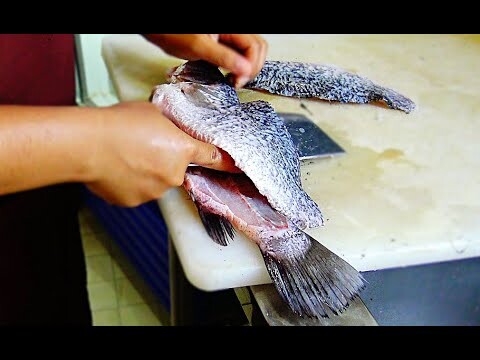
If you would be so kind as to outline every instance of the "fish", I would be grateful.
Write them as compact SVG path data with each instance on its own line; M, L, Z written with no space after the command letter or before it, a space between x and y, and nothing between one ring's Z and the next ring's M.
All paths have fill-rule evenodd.
M343 312L364 287L364 279L351 265L299 228L285 216L273 209L266 198L261 195L251 180L244 174L231 174L199 167L187 170L184 186L196 205L200 217L210 237L220 244L226 246L228 239L232 240L235 233L233 226L257 244L263 257L266 268L277 291L293 312L301 316L316 317L328 317L329 311L336 315Z
M383 101L391 108L409 113L415 109L416 105L412 100L392 89L376 84L370 80L332 65L287 61L266 60L260 72L250 81L246 84L245 88L264 91L283 96L303 98L313 98L344 103L369 103L375 101Z
M303 230L324 225L319 205L302 189L299 156L290 135L283 122L269 103L261 100L241 103L234 88L228 84L227 78L215 66L203 61L189 61L170 72L170 83L157 85L152 92L151 100L174 124L194 138L215 145L228 153L242 173L227 173L199 167L188 167L183 185L196 207L203 225L213 241L226 247L233 239L236 231L242 232L257 245L263 257L267 271L277 291L293 312L301 316L319 318L343 312L365 286L365 278L353 267Z
M180 128L192 137L214 145L227 152L234 160L236 166L249 176L261 194L265 196L274 208L286 216L302 229L318 227L324 223L320 208L303 189L301 183L300 162L297 150L284 123L268 102L260 100L245 103L241 103L234 88L228 84L226 79L218 69L210 64L199 61L190 61L172 73L172 83L159 85L153 92L153 102L161 105L163 112ZM211 84L199 83L209 78L213 78ZM203 77L202 74L201 68L205 68ZM219 80L221 75L224 80Z

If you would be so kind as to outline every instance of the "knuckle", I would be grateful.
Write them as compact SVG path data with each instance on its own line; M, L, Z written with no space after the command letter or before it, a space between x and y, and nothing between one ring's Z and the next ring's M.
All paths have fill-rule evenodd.
M173 183L174 186L179 187L183 184L184 180L184 177L185 176L181 175L176 177L172 180L174 180Z
M138 206L146 202L154 200L158 198L157 196L157 192L152 189L149 187L148 189L144 189L141 194L139 194L134 201L131 202L135 205L132 206Z
M224 67L228 69L232 69L235 67L237 58L235 52L231 51L225 51L220 53L217 53L218 57L216 61Z
M197 55L204 54L208 46L209 41L204 38L205 37L199 36L195 36L192 40L190 44L191 48L194 52Z
M200 52L203 48L202 42L198 37L194 37L191 41L189 47L190 45L191 50L196 54Z
M156 192L154 199L158 199L162 197L164 194L166 190L167 189L163 186L159 188Z
M195 142L193 141L186 143L184 148L183 151L183 155L185 158L185 162L187 166L190 162L190 159L193 159L197 157L198 155L198 149L195 145Z
M213 162L217 160L220 156L220 155L219 151L217 147L212 147L210 151L210 160Z
M210 150L208 159L209 163L208 165L212 165L216 162L221 159L221 154L218 148L216 147L212 147L212 149Z
M172 187L178 187L182 185L184 180L184 175L183 173L178 171L179 172L177 172L169 178L168 186L169 185Z

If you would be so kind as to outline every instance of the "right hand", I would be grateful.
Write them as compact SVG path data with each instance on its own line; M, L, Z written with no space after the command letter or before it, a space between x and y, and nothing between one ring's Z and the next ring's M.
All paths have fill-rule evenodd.
M268 43L261 36L254 34L143 34L146 39L160 47L167 53L173 56L188 60L204 60L230 71L231 73L228 78L232 80L234 86L238 88L242 87L259 73L264 64L268 47Z
M112 204L124 206L136 206L147 201L158 199L169 188L182 185L187 166L191 163L214 169L233 172L238 172L231 157L226 153L214 146L194 139L178 128L151 102L125 102L101 109L103 113L93 151L91 166L93 173L92 180L85 184L93 192Z

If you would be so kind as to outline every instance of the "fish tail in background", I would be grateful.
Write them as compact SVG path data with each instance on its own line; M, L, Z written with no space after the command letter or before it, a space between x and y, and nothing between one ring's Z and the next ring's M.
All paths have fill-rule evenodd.
M364 279L360 273L345 261L304 232L311 244L301 258L295 257L278 257L260 248L269 274L277 290L281 296L295 313L301 316L316 317L328 317L328 309L336 315L348 307L351 300L355 298L364 287Z
M385 101L390 108L400 110L409 113L415 108L414 102L406 97L395 91L376 84L369 79L330 65L286 61L265 61L264 66L256 77L245 85L245 88L267 91L271 93L285 96L303 98L316 98L331 101L337 101L343 103L359 103L363 104L380 100Z
M415 104L412 100L391 89L383 87L377 86L377 94L381 94L381 100L385 101L388 106L393 109L397 110L401 110L405 112L405 113L409 113L415 109Z

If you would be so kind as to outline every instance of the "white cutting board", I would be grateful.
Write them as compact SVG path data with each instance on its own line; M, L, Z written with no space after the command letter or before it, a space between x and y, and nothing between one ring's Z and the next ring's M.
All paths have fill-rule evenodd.
M376 105L342 104L302 99L308 110L300 106L301 100L265 94L248 90L240 90L241 101L261 99L271 102L277 111L303 113L324 130L346 150L347 154L333 158L308 161L302 167L303 187L320 206L326 220L325 227L309 230L310 234L361 271L371 270L480 256L480 36L440 35L264 35L269 42L268 59L302 61L333 64L366 77L377 83L399 91L417 104L417 109L409 114ZM270 282L260 252L242 235L238 235L228 247L219 246L210 240L203 228L192 203L183 189L173 189L158 201L185 273L193 285L205 290L213 290L266 283ZM103 55L118 94L122 100L147 99L154 84L165 80L163 72L180 61L169 57L137 35L117 35L104 39Z

